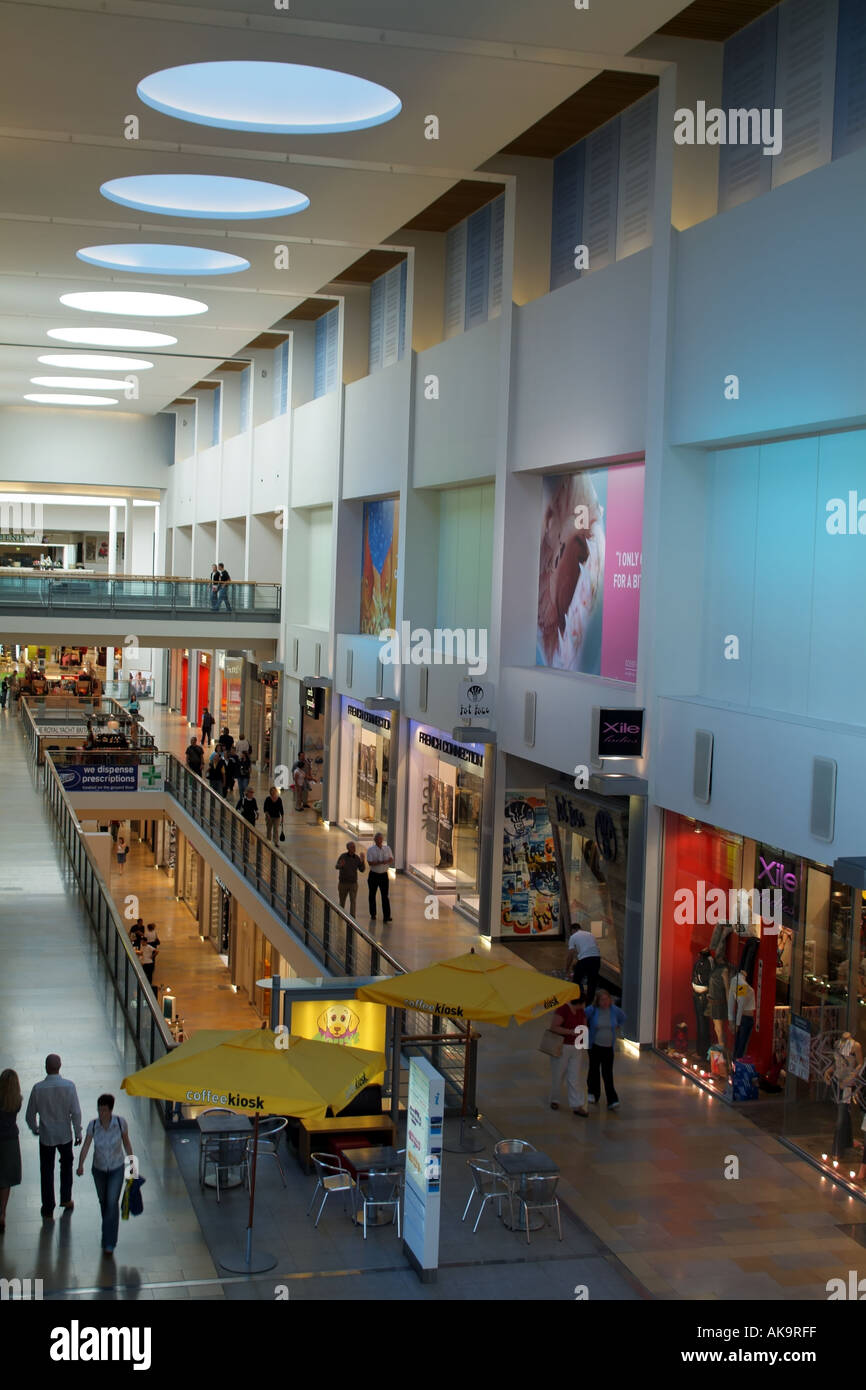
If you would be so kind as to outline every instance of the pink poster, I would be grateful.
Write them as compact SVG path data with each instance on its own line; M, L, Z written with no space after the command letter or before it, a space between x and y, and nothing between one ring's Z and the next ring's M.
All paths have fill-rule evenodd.
M636 679L642 551L642 525L644 474L643 463L609 468L607 475L606 535L601 660L601 676L633 683Z
M539 583L536 664L632 683L636 682L641 565L644 464L639 462L557 475L544 479L544 509L539 560Z

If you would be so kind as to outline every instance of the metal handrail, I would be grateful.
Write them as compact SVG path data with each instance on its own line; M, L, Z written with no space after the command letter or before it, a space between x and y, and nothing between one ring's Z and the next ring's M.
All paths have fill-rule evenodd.
M139 608L155 606L161 614L218 611L222 617L228 611L242 617L254 614L266 621L271 614L279 614L281 606L281 584L268 581L231 580L226 588L231 610L215 607L210 579L146 576L113 576L82 572L60 572L24 571L0 568L0 607L9 610L17 607L46 609L61 612L99 607L113 613L130 615Z
M136 955L105 881L94 863L51 758L46 759L46 792L62 843L69 859L138 1055L144 1066L156 1061L177 1047ZM161 1105L164 1122L168 1124L168 1109Z

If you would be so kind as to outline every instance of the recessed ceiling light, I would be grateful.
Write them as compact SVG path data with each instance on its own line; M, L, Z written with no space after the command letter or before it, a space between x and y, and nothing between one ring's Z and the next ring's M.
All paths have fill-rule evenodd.
M89 312L154 318L190 316L208 312L208 306L201 301L172 295L130 291L71 292L60 296L60 302L67 307Z
M125 389L126 381L111 378L63 376L42 376L29 379L33 385L54 388L72 387L91 391Z
M356 75L323 68L277 62L225 61L190 64L162 70L145 77L138 85L137 94L143 102L162 113L196 124L227 129L296 134L336 133L374 127L396 118L403 106L393 91Z
M303 193L287 187L248 179L196 174L155 174L133 176L111 180L101 186L100 191L105 198L126 207L159 215L192 217L210 219L250 220L283 216L301 212L309 206L309 200Z
M222 275L241 272L250 268L250 262L239 256L205 248L164 244L138 244L130 243L84 247L75 253L82 261L98 266L132 273L189 276Z
M68 352L70 353L49 354L38 356L38 362L47 366L84 370L139 371L151 369L154 364L146 360L127 357Z
M116 398L93 395L75 394L45 394L36 393L24 395L24 399L31 402L42 404L81 405L98 405L119 404Z
M47 330L47 337L76 344L107 347L152 348L175 345L178 340L173 336L142 330L87 327L79 328L60 328Z

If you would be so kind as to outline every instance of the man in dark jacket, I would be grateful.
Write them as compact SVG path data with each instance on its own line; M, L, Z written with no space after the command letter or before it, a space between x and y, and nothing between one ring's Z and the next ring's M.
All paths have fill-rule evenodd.
M214 725L214 718L207 707L205 707L201 719L202 736L201 741L202 747L212 742L211 736L211 732Z
M248 788L239 809L241 814L251 825L255 825L258 815L258 806L252 791Z
M186 751L185 758L187 767L197 775L201 775L203 764L203 752L195 737L190 743Z

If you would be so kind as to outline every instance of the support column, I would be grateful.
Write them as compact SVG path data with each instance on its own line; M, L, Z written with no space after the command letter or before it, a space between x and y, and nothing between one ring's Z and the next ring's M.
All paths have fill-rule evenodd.
M109 507L109 532L107 566L109 575L116 573L117 563L117 530L118 508L113 505Z

